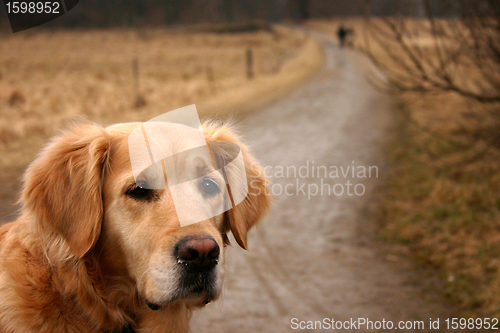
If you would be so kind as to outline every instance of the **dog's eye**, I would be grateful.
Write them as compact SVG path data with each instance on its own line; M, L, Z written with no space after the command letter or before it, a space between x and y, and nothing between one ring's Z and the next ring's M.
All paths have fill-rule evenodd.
M213 180L209 179L204 179L200 184L200 189L203 194L208 197L213 196L221 192L218 186Z
M144 184L138 183L140 184L135 184L126 191L126 195L133 198L137 200L144 200L149 201L157 198L156 192L153 190L145 188Z

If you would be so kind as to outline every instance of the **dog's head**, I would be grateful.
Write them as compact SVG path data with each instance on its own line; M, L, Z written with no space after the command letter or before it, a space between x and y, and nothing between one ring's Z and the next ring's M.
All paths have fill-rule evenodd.
M229 126L206 123L203 127L204 136L211 150L209 157L190 154L177 154L176 173L192 180L186 185L182 204L189 207L191 198L196 197L192 206L193 212L201 207L220 213L229 198L224 180L235 170L227 167L225 176L213 164L230 154L226 145L210 145L216 142L230 142L239 146L243 157L248 193L244 200L227 211L181 228L175 204L169 186L161 188L146 185L161 176L166 165L157 164L141 173L141 177L134 177L129 155L128 136L139 124L118 124L105 129L90 124L78 125L52 141L27 170L21 202L26 212L32 215L40 234L65 240L59 245L68 247L69 253L77 259L92 255L98 257L102 274L111 277L128 277L136 283L138 295L152 308L180 301L200 306L218 297L221 289L224 260L223 248L227 241L227 233L231 231L240 247L246 248L247 231L258 222L271 204L262 170L254 161L246 148ZM182 125L163 123L160 130L170 133L171 140L153 143L173 152L183 150L195 136L196 130ZM153 168L161 168L158 173Z

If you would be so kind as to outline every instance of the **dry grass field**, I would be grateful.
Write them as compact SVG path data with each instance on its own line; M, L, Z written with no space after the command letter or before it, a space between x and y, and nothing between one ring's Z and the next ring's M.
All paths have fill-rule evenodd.
M130 121L144 121L179 107L196 103L200 116L228 116L252 110L284 94L317 70L323 61L321 48L304 34L281 26L275 26L271 29L242 33L226 33L184 29L126 30L36 30L15 34L0 34L0 177L4 189L0 194L2 217L9 215L19 190L19 180L22 173L48 139L77 117L81 116L104 125ZM246 52L250 47L253 53L254 78L250 81L246 75ZM134 60L138 63L138 81L134 75Z
M37 151L41 143L54 134L67 120L79 115L106 125L114 122L143 121L176 108L195 103L202 115L228 113L234 111L245 111L250 101L269 98L272 90L262 91L257 87L273 84L288 88L315 70L321 62L321 54L318 47L302 34L277 26L271 31L232 34L200 32L177 30L142 30L39 31L0 36L0 108L0 169L23 166L33 158L32 150ZM255 79L249 81L246 76L245 55L247 48L253 49ZM138 61L139 75L138 85L141 98L140 106L136 107L137 90L133 72L134 58Z
M432 94L420 94L408 93L399 96L402 119L398 133L388 152L392 167L387 177L387 186L380 219L382 235L400 245L423 267L427 268L439 279L442 290L457 307L462 316L483 317L499 317L500 310L500 129L499 105L485 106L452 93ZM353 45L364 52L368 42L374 55L381 61L390 64L390 60L374 42L364 38L362 19L343 20L346 26L353 27L356 33ZM340 22L318 21L309 25L334 34ZM424 38L412 42L431 48L432 44L429 39ZM469 71L465 81L476 75Z

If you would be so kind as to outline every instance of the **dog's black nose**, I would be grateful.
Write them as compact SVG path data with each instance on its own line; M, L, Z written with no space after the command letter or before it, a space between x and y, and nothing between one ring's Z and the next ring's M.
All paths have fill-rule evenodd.
M187 264L188 267L195 269L209 269L214 267L218 262L220 252L220 248L213 238L209 236L188 236L181 240L176 247L176 256L180 263Z

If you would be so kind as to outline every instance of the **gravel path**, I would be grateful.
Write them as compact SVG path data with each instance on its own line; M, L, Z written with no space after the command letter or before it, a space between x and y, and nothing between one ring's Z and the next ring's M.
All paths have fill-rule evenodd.
M333 40L325 35L315 34L324 47L326 59L324 68L308 82L285 98L258 112L248 115L241 124L245 137L263 166L268 166L267 173L273 175L275 203L270 213L249 239L250 253L234 246L229 248L225 289L221 299L193 315L192 332L243 333L274 333L302 331L291 329L291 319L307 320L367 318L373 321L381 320L402 321L423 320L427 329L431 317L443 316L443 306L438 302L431 301L413 281L411 272L406 272L382 255L372 237L373 223L366 218L366 209L377 195L376 188L378 181L373 168L371 178L361 178L360 168L377 167L380 177L385 171L381 151L391 125L391 99L373 89L366 79L368 73L374 71L367 59L352 50L340 49ZM312 177L312 166L338 167L355 167L356 173L335 178L333 174ZM309 164L309 178L292 174L293 166L296 171ZM347 180L353 185L358 184L357 192L364 188L364 195L354 195L354 186L350 187L352 196L347 194ZM344 188L344 195L327 195L327 186L339 193ZM278 194L288 184L288 194ZM313 196L316 187L325 191ZM358 328L351 331L377 331ZM285 170L284 174L279 173L282 166Z

